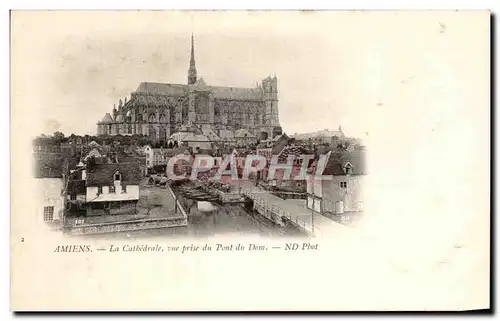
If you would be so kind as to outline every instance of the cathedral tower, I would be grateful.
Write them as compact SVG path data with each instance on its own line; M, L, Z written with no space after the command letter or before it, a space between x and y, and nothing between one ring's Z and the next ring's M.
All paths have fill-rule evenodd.
M266 124L273 126L279 126L278 102L278 98L277 77L275 76L273 77L268 77L262 81L262 85L264 92L264 99L266 108L265 109L265 116Z
M194 47L194 37L192 34L191 41L191 54L189 67L188 74L188 85L195 84L197 80L197 73L195 64Z

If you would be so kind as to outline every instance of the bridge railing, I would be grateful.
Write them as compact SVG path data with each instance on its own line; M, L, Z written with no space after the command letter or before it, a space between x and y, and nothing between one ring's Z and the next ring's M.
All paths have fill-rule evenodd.
M241 191L243 195L247 196L251 199L258 205L265 209L270 211L271 213L280 217L284 217L297 226L302 229L309 233L312 229L311 223L297 216L292 216L289 212L274 204L270 204L266 201L259 197L249 189L244 189L244 187Z

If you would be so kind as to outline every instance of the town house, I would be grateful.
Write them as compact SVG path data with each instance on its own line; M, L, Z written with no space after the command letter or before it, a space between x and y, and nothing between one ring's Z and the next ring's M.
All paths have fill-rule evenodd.
M86 192L87 214L90 215L124 214L136 212L136 206L139 199L139 185L141 177L138 162L120 163L95 164L95 162L91 161L87 164L86 179Z
M311 168L311 173L308 177L307 182L307 207L317 212L322 213L341 214L345 212L363 211L363 182L366 174L365 163L365 150L359 150L352 152L335 152L331 151L326 154L326 162L322 176L331 175L332 180L325 180L315 179L316 169L316 163Z
M33 191L37 194L34 200L36 205L38 221L50 224L56 223L64 217L64 196L65 168L67 165L63 157L58 154L46 153L35 154Z

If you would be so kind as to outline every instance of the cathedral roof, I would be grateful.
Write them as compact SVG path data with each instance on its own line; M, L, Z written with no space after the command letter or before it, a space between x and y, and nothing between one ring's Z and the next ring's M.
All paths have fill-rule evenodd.
M215 97L221 99L230 99L253 100L260 100L263 98L262 94L262 90L257 88L247 88L227 87L209 86L210 90L214 93Z
M136 92L140 93L157 94L177 96L181 96L188 92L188 85L178 84L159 83L149 82L141 82L139 86L136 91Z
M201 77L195 85L195 87L202 88L207 91L211 91L216 98L223 99L255 100L261 100L263 96L261 88L242 88L232 87L210 86L206 85ZM181 84L155 83L153 82L141 82L136 91L137 93L156 94L171 96L181 96L189 92L189 86Z
M110 114L108 113L107 112L101 121L101 123L106 124L113 123L113 120Z

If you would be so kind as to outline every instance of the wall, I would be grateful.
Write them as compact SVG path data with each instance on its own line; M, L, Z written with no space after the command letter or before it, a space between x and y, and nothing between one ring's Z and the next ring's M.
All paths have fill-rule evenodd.
M127 202L125 203L120 203L120 204L119 208L112 208L110 209L110 213L111 215L116 214L122 214L135 213L136 211L136 202Z
M136 205L138 201L121 201L115 202L110 203L106 202L95 202L87 204L87 215L97 216L100 215L107 215L130 214L137 214ZM99 206L99 208L92 208L95 206Z
M87 202L113 201L139 200L139 185L126 185L126 193L122 192L120 181L116 181L115 184L115 193L109 193L109 186L103 186L102 190L103 194L97 195L98 187L90 186L87 187L87 191L86 196Z
M44 213L44 206L54 206L54 210L53 219L58 220L63 217L64 207L64 196L62 193L64 186L64 181L60 178L39 178L35 180L34 189L37 193L37 199L33 201L37 204L37 218L41 221L43 221Z
M308 196L307 199L307 207L308 209L312 209L314 206L314 211L320 213L321 213L321 206L322 201L320 198L316 197Z
M65 229L64 233L71 235L77 235L98 234L114 232L132 231L139 230L162 228L171 227L176 227L187 226L187 218L183 218L181 219L178 218L174 219L147 219L130 222L110 223L102 224L86 225L69 228Z
M329 181L322 181L323 195L323 211L335 213L335 202L340 201L344 201L344 211L357 211L362 210L363 194L363 187L364 175L349 175L345 176L333 176L333 180ZM340 188L340 182L347 182L347 188Z

